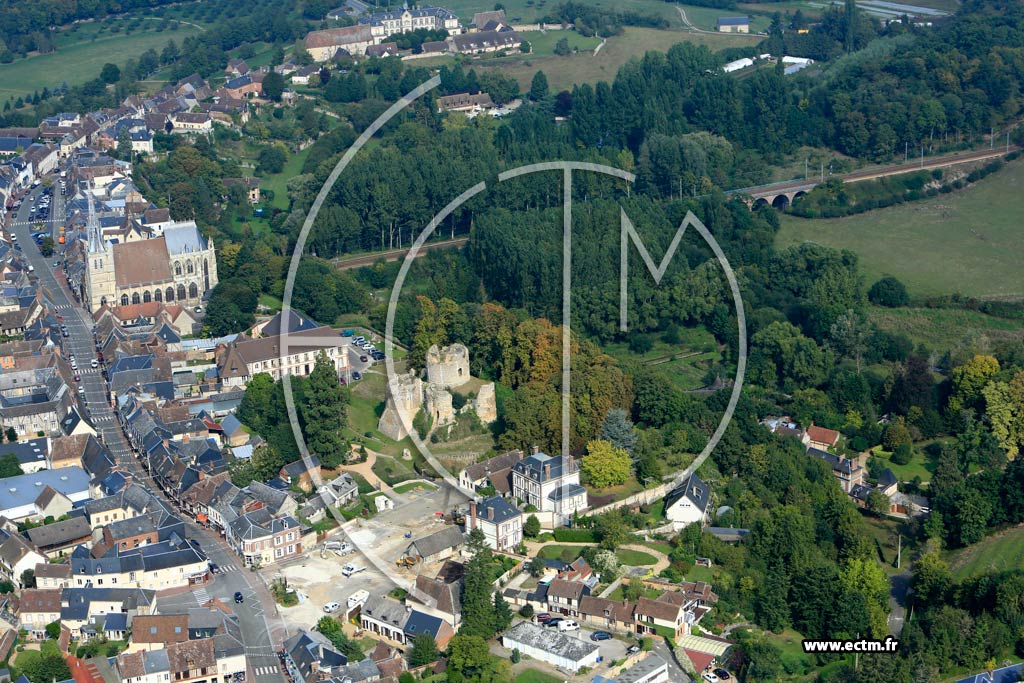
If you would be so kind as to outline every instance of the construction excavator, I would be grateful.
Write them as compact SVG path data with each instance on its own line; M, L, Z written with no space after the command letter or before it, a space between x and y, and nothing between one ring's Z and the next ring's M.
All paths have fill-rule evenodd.
M396 560L396 565L400 568L411 568L417 564L418 558L413 557L406 555Z

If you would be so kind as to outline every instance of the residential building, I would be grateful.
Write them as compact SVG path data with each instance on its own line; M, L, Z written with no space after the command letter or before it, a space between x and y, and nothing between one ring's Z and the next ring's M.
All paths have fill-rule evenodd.
M34 571L37 588L64 588L70 586L72 574L70 564L56 564L48 562L36 564Z
M251 177L242 177L238 178L224 178L222 181L226 188L237 186L243 188L250 204L258 204L261 197L259 183L258 179Z
M304 46L316 62L325 62L333 59L340 54L344 55L361 56L365 53L366 48L377 43L370 27L365 25L356 25L339 28L335 28L313 31L307 34L304 40Z
M18 612L19 628L27 631L30 638L41 640L47 638L46 626L60 619L62 606L61 589L47 588L33 588L22 591L19 600Z
M360 628L402 645L410 645L417 635L427 633L433 637L439 649L444 649L455 632L452 626L444 619L410 606L399 603L384 596L373 596L360 609Z
M278 335L249 339L240 338L218 349L216 354L218 373L225 386L243 386L257 373L267 373L277 381L285 374L302 377L308 376L313 370L318 354L322 351L332 363L339 377L343 376L348 369L347 338L341 337L340 330L319 327L288 334L287 355L283 355L285 344Z
M87 639L97 632L94 625L97 618L111 614L127 614L129 619L138 614L151 614L155 606L156 598L156 591L132 588L98 587L64 588L62 594L61 623L70 631L72 638L82 638Z
M639 598L636 603L634 611L634 619L637 633L663 635L674 639L687 631L688 625L685 619L686 611L680 601L671 601L672 593L666 593L655 600L644 597Z
M264 566L293 559L301 555L303 551L300 523L290 515L274 518L265 507L243 515L229 523L227 529L227 539L242 559L245 566Z
M459 473L459 484L463 489L475 491L487 486L493 487L498 495L509 495L511 488L510 476L512 467L523 458L523 451L513 450L477 463L471 464Z
M91 547L92 543L92 530L88 522L84 517L77 516L63 521L29 529L26 533L29 539L39 550L50 558L54 558L62 556L68 551L80 545Z
M590 587L582 582L556 578L549 583L547 594L547 603L549 611L571 616L577 616L582 598L590 594Z
M837 447L839 443L840 435L838 431L817 426L812 423L806 430L801 440L808 449L817 449L826 451Z
M467 519L466 533L480 527L484 535L487 545L494 550L501 552L515 552L523 539L523 513L512 505L504 498L498 496L482 499L479 504L475 500L470 502L470 513Z
M523 621L516 624L500 636L502 646L510 650L517 650L523 655L529 656L554 666L574 673L585 667L590 668L597 664L600 650L598 644L528 622Z
M864 483L864 468L856 461L816 448L808 448L808 454L825 461L830 467L834 475L845 493L850 494L855 487Z
M190 683L211 682L215 679L221 681L244 678L247 669L243 648L230 645L226 647L214 637L169 643L165 649L146 652L125 652L117 657L116 667L120 680L135 683L164 683L169 680L178 683Z
M588 508L587 491L580 485L579 472L579 465L572 456L557 457L538 452L534 453L528 457L515 463L512 469L512 496L521 500L526 504L535 506L540 512L550 512L564 520L570 518L575 512Z
M707 520L707 513L710 503L710 489L700 478L697 474L693 472L687 480L671 491L665 496L664 503L665 515L671 521L683 526L695 523L702 524Z
M134 618L131 625L131 636L127 649L133 652L140 652L165 649L169 644L184 642L190 639L188 614L155 614L153 615L139 615Z
M437 97L438 111L441 112L445 111L466 112L477 112L494 108L495 105L488 93L481 92L476 94L464 93L460 93L444 96Z
M95 557L82 545L71 554L72 578L75 587L104 586L130 587L159 591L201 584L209 579L209 559L190 541L177 539L163 541L126 550L115 547L102 556Z
M30 473L49 468L47 457L50 449L51 439L47 437L39 437L13 443L9 442L0 447L0 454L12 454L16 456L23 473Z
M483 31L453 36L448 41L451 51L463 54L479 54L507 50L516 50L522 45L522 39L519 33L513 30L504 30L502 31Z
M52 435L60 434L62 422L71 408L73 401L72 392L63 379L57 367L51 366L45 368L6 371L0 375L0 421L5 429L12 428L21 437L34 436L39 432ZM4 334L11 333L0 330Z
M338 651L326 637L318 632L300 629L297 634L286 640L283 645L285 666L292 680L296 683L316 683L322 680L331 678L348 663L347 657Z

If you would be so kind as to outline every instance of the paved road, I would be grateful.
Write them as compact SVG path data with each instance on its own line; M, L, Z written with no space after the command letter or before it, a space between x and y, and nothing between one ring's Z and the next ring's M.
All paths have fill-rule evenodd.
M28 195L11 227L45 291L68 327L69 336L65 341L66 350L75 355L81 379L78 403L96 428L103 442L120 465L130 471L137 481L151 491L167 499L140 465L129 445L109 401L105 382L99 369L91 369L90 364L96 356L91 317L73 299L62 274L58 277L50 259L42 257L30 233L30 225L27 220L31 198L41 192L41 186ZM216 534L189 521L186 528L188 537L198 539L209 558L225 570L217 575L212 583L178 597L191 607L204 603L211 597L216 597L233 606L238 616L250 670L248 679L261 683L282 683L284 679L276 652L286 635L283 623L277 616L276 608L261 580L239 566L237 557ZM64 216L58 187L54 201L55 218ZM233 597L237 590L245 596L244 604L234 606Z

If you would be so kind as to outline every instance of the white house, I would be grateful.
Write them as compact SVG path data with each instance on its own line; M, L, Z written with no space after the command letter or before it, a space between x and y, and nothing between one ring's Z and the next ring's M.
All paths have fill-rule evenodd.
M578 510L586 509L588 505L587 491L580 485L579 464L570 456L563 458L536 452L512 466L512 496L521 500L526 504L534 505L540 512L550 512L565 519Z
M665 498L665 514L669 520L684 526L694 523L704 523L707 519L707 512L710 501L710 488L694 473L683 483L668 493Z
M505 499L499 496L494 496L482 500L479 504L475 501L470 502L470 513L467 519L467 533L475 528L480 528L484 534L487 545L494 550L505 552L512 552L521 543L523 536L522 521L523 517L522 512L517 509Z

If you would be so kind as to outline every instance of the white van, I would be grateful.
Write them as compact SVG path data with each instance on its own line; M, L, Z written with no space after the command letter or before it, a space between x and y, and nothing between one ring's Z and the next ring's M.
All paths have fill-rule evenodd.
M349 597L347 601L347 605L349 609L353 608L366 602L369 596L369 592L366 590L358 590Z
M558 622L557 627L559 632L574 631L578 631L580 628L579 624L575 621L571 620L563 620Z

